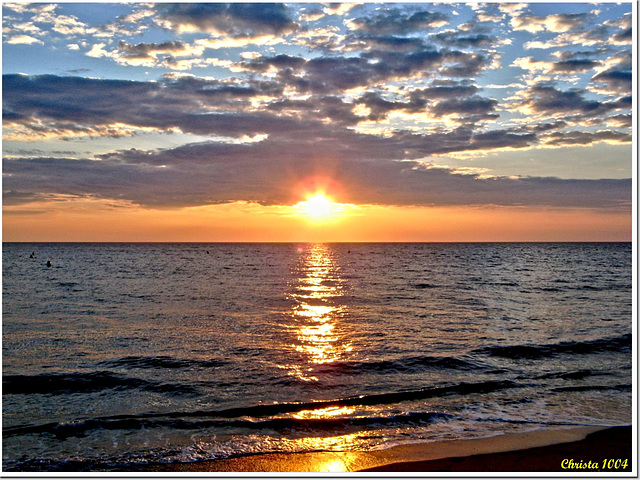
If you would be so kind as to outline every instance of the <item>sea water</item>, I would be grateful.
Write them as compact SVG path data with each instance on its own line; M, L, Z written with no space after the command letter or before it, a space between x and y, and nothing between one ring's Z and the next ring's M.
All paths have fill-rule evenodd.
M156 462L189 462L275 452L374 450L412 442L484 437L501 433L573 426L630 424L632 416L632 245L628 243L383 244L107 244L4 243L3 248L3 470L8 471L112 470Z

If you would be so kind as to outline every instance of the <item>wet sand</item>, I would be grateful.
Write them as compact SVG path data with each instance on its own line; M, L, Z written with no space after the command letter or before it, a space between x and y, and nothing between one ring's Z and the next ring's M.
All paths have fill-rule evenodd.
M156 464L143 470L158 472L379 472L519 472L564 472L571 473L632 471L632 428L627 426L609 428L591 427L557 430L545 430L477 439L436 442L405 445L386 450L367 452L326 452L295 454L270 454L203 462L175 464ZM614 460L604 464L605 458ZM626 459L626 469L622 465Z
M595 432L579 441L497 453L478 454L427 461L416 461L397 463L376 467L366 470L370 472L561 472L574 473L632 471L632 434L631 427L616 427Z

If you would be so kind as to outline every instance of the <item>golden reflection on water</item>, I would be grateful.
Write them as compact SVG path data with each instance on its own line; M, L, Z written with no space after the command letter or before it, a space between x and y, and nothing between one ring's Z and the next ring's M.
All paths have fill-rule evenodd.
M291 295L295 303L290 313L293 320L296 341L292 346L302 357L301 361L297 364L287 366L291 374L304 381L319 381L313 373L313 366L341 361L346 353L352 351L352 346L344 336L339 322L347 310L343 302L344 279L340 277L339 271L329 247L323 244L315 244L307 250L301 250L300 275Z
M292 440L296 447L299 451L326 452L340 452L352 450L357 444L358 434L354 433L348 434L324 437L305 437ZM325 471L326 467L318 470L320 471ZM331 459L332 463L336 459ZM335 470L338 471L345 471L343 470Z
M355 407L348 406L344 406L340 407L336 406L337 407L329 407L311 410L302 410L294 414L293 413L293 417L299 419L305 419L328 418L351 414L355 411Z

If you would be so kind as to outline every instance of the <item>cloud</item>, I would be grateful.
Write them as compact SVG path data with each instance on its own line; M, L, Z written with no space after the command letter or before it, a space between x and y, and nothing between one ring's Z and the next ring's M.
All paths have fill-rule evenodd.
M438 12L431 12L424 10L413 12L409 12L403 11L397 8L389 8L374 16L350 19L346 23L350 29L370 34L381 35L405 35L414 32L438 28L447 25L449 21L447 16Z
M300 21L310 22L314 22L319 20L325 17L326 12L318 8L312 8L312 9L308 11L303 11L300 15Z
M630 104L625 99L620 99L613 101L608 101L590 100L584 97L585 92L579 89L559 90L551 84L541 83L530 86L526 91L521 92L522 99L516 103L517 107L522 109L527 113L553 116L559 114L578 114L592 117L602 115L614 110L628 108Z
M360 35L347 37L345 44L342 49L346 51L370 51L397 52L418 51L423 49L432 48L426 46L423 39L412 37L405 37L389 35L381 36L383 35Z
M116 49L107 50L105 43L94 44L85 55L96 58L109 58L122 65L141 66L163 66L179 70L200 66L212 65L219 61L215 58L202 58L201 56L206 46L200 44L192 45L179 41L171 41L160 43L146 43L130 44L120 39ZM193 57L186 59L176 60L176 57ZM232 62L227 62L230 67Z
M633 40L632 31L632 14L625 14L622 18L615 20L610 20L605 22L605 25L611 27L619 29L611 36L610 41L617 45L631 45Z
M402 51L376 50L365 51L358 56L321 56L308 59L298 56L281 54L270 57L264 56L254 60L242 62L236 66L245 71L276 76L278 81L302 93L312 92L325 94L330 93L340 93L360 87L372 88L378 84L393 80L446 77L457 78L465 78L478 74L491 65L491 58L481 53L444 49L422 48L417 50Z
M247 34L251 36L272 35L281 35L292 33L298 29L298 24L291 19L288 10L283 4L265 3L258 4L246 3L209 3L201 4L179 3L168 3L166 4L156 4L155 8L159 15L158 21L165 27L180 33L185 32L203 32L221 35L230 35Z
M329 3L324 5L323 11L328 15L338 15L342 16L347 14L349 12L354 8L360 4L356 2L350 3Z
M600 25L593 28L583 31L563 33L547 41L531 41L524 44L524 49L534 49L532 48L545 49L558 48L577 45L584 47L601 46L607 46L609 39L609 30L605 25Z
M632 128L632 120L633 118L631 114L619 114L617 115L613 115L606 118L606 123L615 127L622 128Z
M5 159L3 185L7 204L20 205L45 199L76 197L110 199L156 208L175 208L233 202L254 202L267 205L290 205L299 201L298 187L315 178L331 178L341 186L333 193L338 201L387 205L510 205L630 209L631 180L566 180L542 177L497 176L480 164L441 168L427 162L430 157L464 155L469 162L493 152L587 146L601 143L630 145L631 137L631 57L628 42L631 16L592 27L593 14L533 16L524 4L473 4L474 16L462 5L459 16L430 5L378 5L336 4L287 7L281 4L178 4L134 5L129 14L95 29L72 16L56 16L56 6L40 5L10 9L24 14L6 35L9 44L22 37L51 39L68 56L72 47L91 57L106 59L125 66L144 66L175 70L153 81L130 81L50 75L3 75L3 115L5 140L70 139L92 137L115 137L180 132L162 145L176 145L190 135L199 142L172 148L116 150L100 155L15 149ZM487 85L478 77L513 56L509 46L510 20L518 31L513 38L535 40L527 45L557 50L515 60L525 73L507 68L505 86ZM218 80L175 72L207 65L228 69ZM161 135L147 135L142 140L154 141ZM129 37L154 27L143 36ZM48 32L34 30L47 24ZM492 122L503 115L504 123ZM492 88L509 88L498 93Z
M522 57L515 60L512 65L519 67L532 72L543 72L549 74L569 74L582 73L586 71L595 69L601 65L600 61L581 58L572 58L553 62L537 60L532 57Z
M585 22L588 18L590 14L556 14L543 17L527 15L517 15L512 18L510 24L514 30L523 30L532 33L536 33L544 31L555 32L566 32L582 28Z
M552 63L552 72L567 73L581 73L586 71L591 70L599 66L600 62L594 60L582 59L571 59Z
M162 56L168 57L171 61L174 57L179 57L201 55L204 49L203 47L194 47L186 44L180 41L172 41L160 43L148 43L130 44L122 40L118 42L118 53L115 58L119 63L131 65L143 65L152 66L161 63L159 57Z
M95 58L106 57L108 58L113 56L111 53L105 50L106 44L104 43L97 43L99 44L94 44L90 50L86 53L87 56Z
M527 8L529 4L523 3L501 3L497 6L499 10L504 13L508 13L514 15L518 14Z
M304 184L316 178L325 177L337 179L340 188L333 192L339 201L388 205L513 205L628 209L631 202L631 180L563 180L552 178L536 178L488 177L475 174L461 174L447 168L438 168L416 162L346 159L298 159L295 155L271 156L271 162L263 162L265 149L271 148L262 142L250 145L201 144L154 152L128 151L110 155L98 161L52 158L11 159L5 162L5 201L9 204L24 204L52 195L71 195L126 200L152 208L170 208L242 201L271 205L293 204L301 199L294 193Z
M15 5L3 4L4 7L8 7L27 18L27 20L20 23L10 21L13 19L5 18L5 26L11 30L29 33L42 33L42 29L46 27L50 28L50 32L54 32L67 37L71 36L92 34L97 31L86 24L78 20L76 16L64 15L56 12L58 5L54 4L26 4L20 8Z
M575 59L587 59L591 57L606 56L611 53L608 48L604 47L590 50L560 50L550 53L560 61L565 61Z
M474 131L476 122L498 118L499 100L480 96L478 87L467 82L439 81L425 88L393 92L373 89L352 99L340 95L316 93L303 99L283 98L284 89L293 81L226 80L207 80L187 75L170 75L157 82L107 80L47 75L31 77L11 74L3 76L3 117L6 135L15 138L41 137L106 136L116 137L152 131L179 132L245 141L260 135L269 137L268 144L273 145L280 141L300 151L316 152L320 147L340 158L345 154L337 145L343 145L347 152L359 151L366 158L380 154L389 159L408 159L447 153L508 148L528 148L538 144L536 133L541 132L541 124L523 130L506 129L478 132ZM560 116L571 122L600 118L605 114L631 108L631 97L621 97L613 101L587 100L584 91L576 89L563 91L549 84L537 84L522 92L511 108L523 109L544 119ZM392 112L424 115L424 120L435 121L443 116L460 124L458 129L446 124L421 134L389 129L384 135L360 135L344 127L354 127L363 121L382 121ZM266 64L293 69L310 62L299 57L282 56L266 58ZM337 83L343 70L328 74L318 66L318 75L327 75ZM564 128L562 122L547 122L544 131ZM347 79L346 83L330 86L336 89L354 86L354 79Z
M554 115L592 117L630 108L630 97L609 101L587 100L585 90L561 90L551 84L536 84L521 93L520 106L551 120L528 127L478 129L474 123L496 117L500 100L484 97L473 82L436 79L423 88L375 89L359 94L343 95L351 88L411 73L419 65L445 70L473 56L468 52L430 50L392 55L376 50L372 56L306 58L289 55L265 57L249 55L242 65L256 73L275 72L271 80L259 80L260 76L244 79L212 80L176 74L151 82L94 79L78 77L7 75L3 76L3 113L5 130L38 135L133 135L140 131L173 131L210 136L212 141L169 149L148 151L132 150L114 152L94 158L6 158L4 185L9 203L26 203L54 195L72 195L116 199L156 208L173 208L239 201L267 204L292 204L299 200L293 193L301 182L318 176L334 178L342 184L342 201L396 205L529 205L609 207L629 205L630 191L629 181L574 181L543 178L503 178L430 166L420 161L428 156L544 146L583 145L600 142L627 143L630 134L611 130L592 132L560 132L570 121L553 121ZM359 133L352 128L365 118L357 112L358 105L368 111L368 120L381 120L391 112L424 113L432 120L448 116L459 120L459 125L440 125L423 131L389 130L384 135ZM123 51L154 57L158 52L183 51L184 43L121 45ZM293 87L310 94L303 97L284 97L285 89ZM625 119L612 116L610 121L620 123Z
M545 145L561 146L570 145L589 145L600 142L604 142L616 144L631 143L632 139L632 134L624 133L608 130L604 131L599 131L594 133L581 131L572 131L554 132L541 138Z
M293 43L309 48L310 50L339 51L343 49L347 50L351 48L351 46L345 46L344 43L345 36L339 33L339 28L335 26L328 26L323 28L306 29L303 31L298 32L292 40Z
M52 30L65 36L78 35L84 35L95 32L95 30L89 27L72 16L62 15L56 14L52 22L53 23Z
M5 125L21 125L39 134L62 132L69 136L75 131L82 135L93 134L120 136L123 128L155 129L165 131L176 129L189 133L211 135L251 136L285 126L292 128L293 120L280 119L265 113L245 114L240 111L226 114L214 113L217 107L224 112L230 99L236 100L236 107L242 106L242 101L255 96L281 94L281 88L269 82L246 82L243 86L213 80L209 81L190 78L167 79L162 82L145 82L93 79L78 77L62 77L47 75L31 77L11 74L3 76L3 116Z
M427 101L416 92L412 95L410 100L406 102L400 101L390 101L383 98L379 93L371 92L367 92L355 102L358 105L363 105L367 112L367 119L375 121L385 118L389 112L396 111L404 111L410 113L415 113L425 111L427 106Z
M624 94L630 94L632 87L632 71L630 70L613 68L599 73L592 77L592 81L600 84L604 84L604 88L599 89L607 93L611 93L623 95Z
M439 82L433 86L415 91L431 99L454 98L466 97L474 94L480 90L477 86L468 84L462 84L451 82Z
M27 35L17 35L12 37L6 42L9 44L27 44L27 45L36 43L37 44L42 44L44 43L40 40L31 36Z
M500 43L497 37L481 33L469 35L461 35L457 30L449 30L431 36L430 38L439 43L460 48L475 47L483 47L494 46Z
M445 115L459 115L464 116L471 115L482 118L496 118L498 115L490 115L495 109L498 103L497 99L489 99L475 95L467 98L451 98L437 103L431 110L437 117Z
M612 43L619 45L631 45L633 41L632 28L628 26L628 28L614 34L611 38Z

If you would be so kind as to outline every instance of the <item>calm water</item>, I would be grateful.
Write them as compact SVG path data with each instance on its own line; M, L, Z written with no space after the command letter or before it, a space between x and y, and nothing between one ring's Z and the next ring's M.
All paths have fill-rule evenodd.
M266 452L378 449L409 442L486 436L504 432L581 425L631 424L632 368L632 252L630 243L604 244L3 244L3 469L8 470L112 469L136 463L197 461Z

